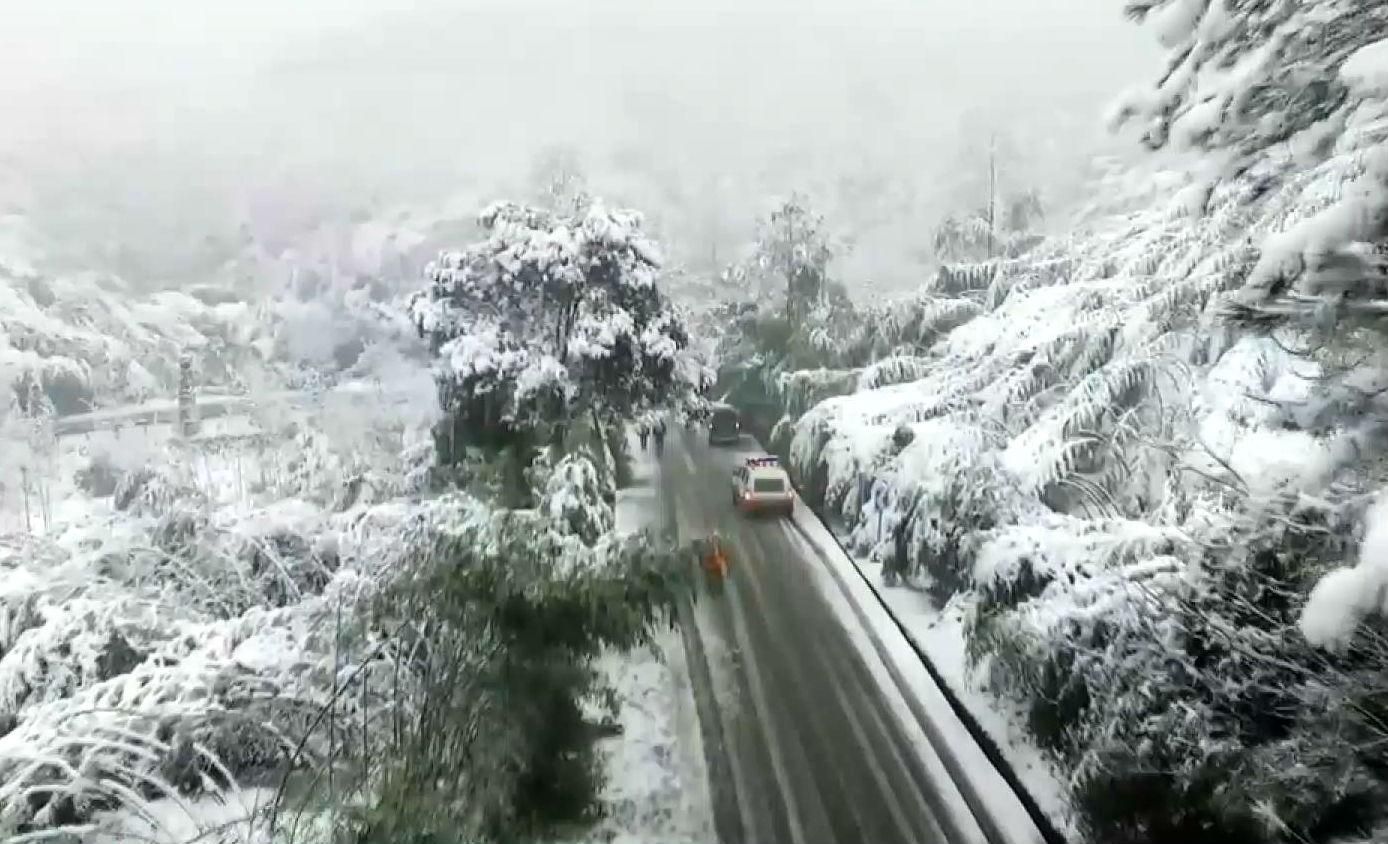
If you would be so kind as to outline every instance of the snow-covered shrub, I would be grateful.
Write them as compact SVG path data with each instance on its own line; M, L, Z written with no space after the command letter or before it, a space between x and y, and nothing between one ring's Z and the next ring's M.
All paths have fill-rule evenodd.
M64 415L92 410L95 405L95 394L91 384L90 366L65 358L49 358L42 370L38 375L43 391L57 414Z
M135 515L160 516L190 503L201 501L204 497L188 476L183 466L170 462L155 465L149 464L123 475L113 491L113 504L118 511L128 511Z
M225 457L178 447L122 478L113 513L92 512L48 539L33 539L0 555L0 628L0 711L14 718L0 744L0 814L7 830L79 824L98 812L120 806L137 813L151 799L201 793L280 770L298 742L305 742L292 767L316 766L348 739L367 759L375 752L370 725L390 704L390 661L353 665L381 639L371 624L370 600L406 551L402 529L409 506L357 504L337 513L298 499L262 505L205 485L193 467L215 474ZM354 677L352 699L338 704L330 736L319 736L312 724L336 685ZM355 752L340 764L358 764Z
M613 534L611 454L604 463L590 456L608 441L577 425L556 462L536 461L537 508L511 511L458 491L439 498L401 498L405 477L432 468L432 442L412 439L409 425L342 424L328 406L308 411L278 447L257 438L176 445L123 476L111 512L96 508L52 537L0 550L0 713L14 712L0 741L0 829L15 833L77 826L119 810L153 816L152 800L222 799L244 783L294 779L258 822L283 834L303 812L329 832L382 839L431 827L499 838L590 815L599 782L584 700L603 691L590 661L604 649L633 647L664 619L688 572L653 536ZM228 484L243 470L268 477L261 487ZM364 489L376 477L380 502Z
M1341 568L1326 574L1309 594L1300 619L1300 629L1305 638L1314 645L1336 651L1342 650L1352 642L1361 625L1373 617L1387 615L1384 574L1388 560L1388 497L1380 497L1366 514L1367 526L1358 553L1359 560L1357 566Z
M650 537L605 535L591 545L541 512L468 510L461 520L447 496L430 505L413 523L410 555L402 576L380 609L383 624L400 624L398 636L407 651L419 655L408 664L420 697L407 708L418 716L397 726L392 753L383 766L381 797L355 821L359 833L374 841L424 829L451 829L468 836L536 831L556 821L581 819L591 806L598 786L591 745L593 734L582 713L581 699L600 691L591 661L606 647L626 648L646 641L653 625L669 617L682 566L674 555L657 549ZM443 793L432 786L442 779L457 785Z
M105 497L114 495L123 476L121 470L117 467L109 454L105 452L100 452L93 455L86 466L78 470L74 479L79 489L94 497Z
M911 355L894 354L876 361L864 368L857 380L857 390L866 390L901 383L907 383L919 380L927 374L936 363L928 358Z
M1014 695L1028 707L1028 726L1043 747L1064 751L1095 695L1107 695L1108 660L1128 649L1148 648L1149 625L1158 624L1166 611L1165 595L1183 568L1181 559L1172 555L1189 544L1178 532L1120 520L1104 524L1051 515L1027 525L1012 525L995 531L978 548L972 574L979 593L968 622L968 653L975 666L986 666L994 692Z
M986 262L1000 256L1014 257L1024 252L1040 239L1028 231L1044 217L1040 196L1034 191L1022 191L1006 197L991 197L990 206L965 214L951 215L936 228L932 242L936 256L946 267L971 262Z
M172 395L177 385L177 362L181 353L192 353L211 384L228 384L233 372L255 356L249 345L257 321L244 303L206 304L174 290L141 296L118 279L91 274L49 278L35 275L26 282L0 275L0 382L14 385L20 375L38 382L59 414L84 412L100 405L144 400L157 394Z
M536 820L530 812L564 811L547 788L570 788L575 813L587 812L595 786L587 762L588 729L576 715L581 697L597 689L588 661L604 646L629 647L665 614L679 579L671 555L657 550L650 537L598 536L590 543L545 513L499 511L463 495L417 503L393 502L331 514L298 501L250 509L209 505L174 554L157 540L159 516L120 516L120 530L94 523L43 557L29 552L6 560L45 566L43 576L24 568L8 572L0 596L7 636L0 659L0 710L14 712L18 723L0 741L0 823L14 832L75 824L119 805L135 811L154 798L212 792L283 769L333 764L359 770L366 814L338 818L356 829L423 820L435 809L475 832L504 830ZM458 782L456 791L421 790L420 777ZM97 598L118 584L133 597L119 603ZM106 578L81 577L98 560ZM448 806L434 807L423 792L446 798ZM299 811L285 803L281 821Z
M790 450L791 464L809 501L831 513L852 514L851 543L860 550L903 566L927 567L941 590L952 591L968 581L971 535L994 528L999 514L1022 510L1020 487L994 451L998 436L985 428L946 417L902 423L893 427L871 424L858 427L854 436L843 436L857 407L855 395L826 401L807 414L796 427Z
M773 394L778 397L786 415L796 420L814 406L829 398L851 392L853 383L858 375L857 371L820 368L795 370L790 372L779 372L775 374L775 390Z
M144 801L168 795L197 793L278 767L321 700L322 660L334 646L315 632L347 596L339 585L323 598L275 612L252 610L238 618L212 622L143 597L120 605L88 599L72 603L47 580L30 579L25 600L41 607L39 622L22 633L5 655L2 667L5 693L18 724L0 739L0 823L13 831L81 823L93 813L119 805L138 811Z
M1094 680L1117 685L1126 694L1093 694L1094 708L1071 746L1078 757L1076 784L1091 833L1096 840L1132 840L1138 830L1163 831L1173 840L1191 840L1213 825L1234 840L1327 840L1367 827L1388 791L1379 773L1387 757L1378 746L1383 650L1371 644L1332 662L1323 658L1295 631L1301 605L1313 581L1346 552L1350 509L1294 503L1259 513L1233 529L1226 540L1204 552L1199 571L1178 589L1161 635L1151 636L1147 659L1120 663ZM1140 789L1178 799L1181 809L1142 802ZM1127 811L1115 811L1114 790L1133 796Z
M896 355L919 356L944 335L981 313L983 309L976 300L961 298L942 298L933 290L924 294L888 301L865 308L860 328L849 340L850 353L855 359L869 361ZM885 383L873 384L870 377L861 389L887 385Z
M979 550L979 540L1001 524L1000 519L1016 518L1021 508L1017 501L1022 499L1014 479L1000 462L972 454L986 439L986 435L966 429L951 437L940 426L928 422L894 432L894 440L901 441L900 434L911 430L911 440L895 457L912 478L925 479L901 484L886 483L871 505L889 515L882 524L887 536L872 532L871 512L863 512L861 522L873 542L882 543L890 536L889 571L900 573L915 571L926 577L931 593L941 601L973 584L974 559Z
M540 497L539 509L555 522L587 543L592 543L613 530L615 525L615 512L609 501L612 497L611 490L605 486L593 462L584 454L565 454L549 473Z
M1301 602L1310 583L1345 551L1349 509L1290 501L1271 508L1259 504L1197 540L1179 531L1137 523L1113 523L1102 530L1065 520L1000 532L980 550L977 574L983 588L970 620L970 658L986 671L993 689L1025 703L1032 733L1073 769L1074 799L1087 839L1099 841L1214 841L1319 840L1358 828L1385 790L1374 772L1384 757L1370 738L1378 731L1373 677L1383 670L1383 650L1367 646L1331 665L1294 632Z
M67 697L82 687L126 673L143 659L116 624L112 615L129 609L81 599L60 605L25 603L38 614L30 620L27 628L9 643L0 659L0 711L14 713L31 705Z

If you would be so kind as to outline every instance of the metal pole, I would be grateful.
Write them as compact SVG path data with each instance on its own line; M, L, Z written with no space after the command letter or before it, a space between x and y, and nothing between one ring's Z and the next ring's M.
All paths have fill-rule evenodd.
M26 533L32 533L29 499L29 491L28 468L26 466L21 468L22 491Z
M179 381L177 401L177 427L178 435L185 438L193 435L196 431L197 425L191 354L185 352L180 356L179 367Z
M992 259L995 255L996 187L997 181L996 158L996 132L990 137L989 166L988 237L988 258Z

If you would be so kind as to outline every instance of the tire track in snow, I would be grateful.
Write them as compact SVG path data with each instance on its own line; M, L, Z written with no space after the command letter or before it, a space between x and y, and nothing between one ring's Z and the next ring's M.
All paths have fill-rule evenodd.
M923 787L906 763L915 739L902 736L898 717L881 719L879 678L853 668L843 657L859 658L841 621L822 596L816 563L780 532L778 524L744 518L726 506L727 475L741 453L694 447L701 470L693 491L735 547L730 595L747 597L733 608L750 628L754 646L771 682L770 720L760 726L769 733L779 732L793 764L790 784L812 844L924 844L949 840L962 844L971 838L947 839ZM838 641L839 648L826 647L827 641Z
M824 622L833 616L813 584L804 577L803 564L780 540L779 524L749 524L765 566L752 574L758 580L772 569L779 570L772 583L781 585L779 596L790 614L788 629L800 632L798 650L810 675L821 679L814 699L829 698L816 711L823 731L846 733L843 749L856 748L869 776L855 778L852 783L862 805L880 804L881 811L869 812L865 822L872 830L863 840L880 841L920 841L920 830L939 830L920 792L919 780L899 777L901 771L911 771L900 751L903 740L892 741L894 723L879 716L881 703L875 682L858 663L859 658L848 646L846 637L833 621Z
M704 609L684 601L688 614L685 632L701 656L699 673L690 682L701 688L699 714L714 801L716 823L722 844L760 844L764 842L788 842L790 833L785 823L787 813L780 792L763 781L770 768L770 751L744 703L753 699L740 654L716 636L706 640L712 629L729 629L727 615L712 619L706 617L718 609L712 596L706 596ZM702 502L687 500L677 491L695 489L694 475L680 473L675 462L667 458L661 461L661 476L669 523L678 540L688 540L708 529ZM716 673L725 676L730 668L733 681L731 688L715 678L715 663L725 670ZM671 442L681 453L683 466L694 466L689 454L675 443ZM720 661L709 651L715 646ZM730 700L725 697L730 691L736 696Z

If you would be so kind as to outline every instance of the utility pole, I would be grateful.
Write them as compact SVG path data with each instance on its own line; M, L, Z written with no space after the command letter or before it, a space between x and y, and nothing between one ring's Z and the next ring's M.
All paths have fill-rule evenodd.
M29 475L27 465L21 468L21 480L25 526L26 533L32 533L32 525L30 513L29 494Z
M997 137L995 131L990 137L989 162L989 190L987 220L988 224L988 256L990 260L995 257L996 203L996 186L997 180L996 157L996 147Z
M783 270L786 278L787 290L787 320L789 324L794 324L796 310L795 306L794 273L794 249L791 210L794 197L791 201L782 207L783 221L785 225L784 239L781 246L784 263Z
M196 433L197 425L192 366L193 363L191 353L185 352L180 355L179 366L179 381L177 401L177 427L178 435L182 438L187 438Z

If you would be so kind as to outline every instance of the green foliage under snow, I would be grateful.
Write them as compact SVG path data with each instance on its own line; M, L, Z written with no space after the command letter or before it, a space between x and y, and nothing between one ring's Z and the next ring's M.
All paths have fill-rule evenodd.
M940 600L961 595L969 607L968 644L977 675L1024 708L1030 729L1068 774L1076 826L1088 840L1107 842L1328 842L1380 829L1388 786L1382 714L1385 651L1378 595L1378 510L1369 507L1384 480L1381 305L1388 174L1385 83L1382 7L1348 0L1241 5L1169 0L1130 4L1135 14L1151 14L1172 52L1169 73L1152 89L1127 96L1117 117L1142 122L1151 145L1200 150L1217 167L1193 176L1163 160L1107 178L1074 231L980 266L944 267L904 314L949 314L916 342L900 337L901 322L865 322L866 346L880 351L851 393L827 399L785 425L790 462L813 503L841 522L851 546ZM812 371L781 377L796 388L833 379Z
M592 823L602 777L592 744L601 731L585 712L608 694L593 664L600 653L645 644L684 587L684 562L652 536L616 534L612 506L625 463L621 413L637 401L601 361L583 376L589 413L515 465L507 453L471 446L440 455L419 422L378 400L366 411L326 403L301 415L260 408L261 435L216 434L140 455L100 451L75 470L74 482L92 496L74 498L42 535L7 537L1 554L0 625L0 829L6 835L59 830L121 836L137 821L156 828L170 805L243 800L249 787L273 796L238 827L245 840L395 842L508 840ZM534 506L507 506L513 496Z

